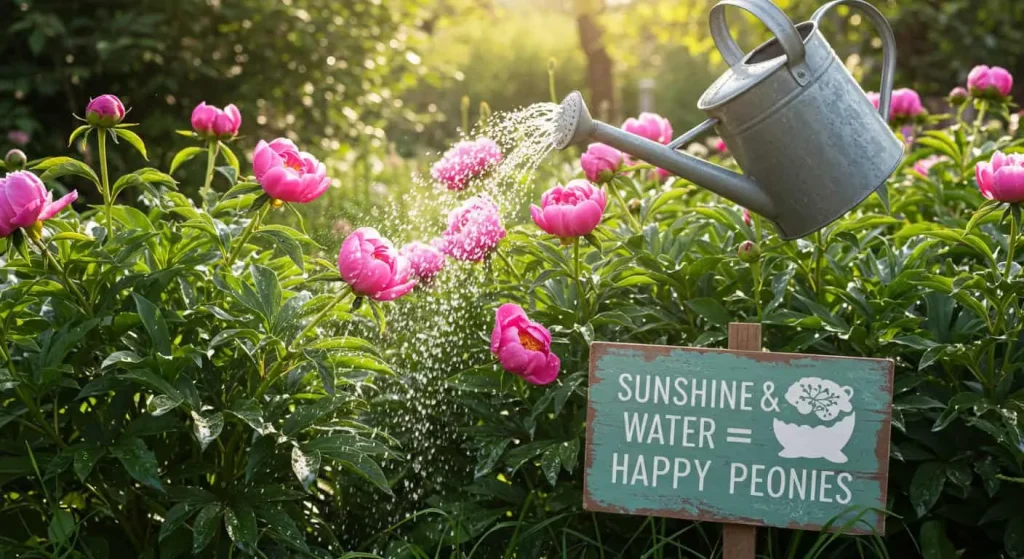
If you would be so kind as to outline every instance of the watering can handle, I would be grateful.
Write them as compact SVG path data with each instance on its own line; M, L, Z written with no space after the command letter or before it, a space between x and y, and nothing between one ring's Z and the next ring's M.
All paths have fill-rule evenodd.
M822 6L812 15L811 19L818 27L825 14L833 8L840 5L846 5L859 11L865 16L872 21L881 38L883 47L883 58L882 77L880 89L879 111L883 119L888 122L891 105L891 100L894 84L896 45L893 32L887 20L879 10L864 0L835 0Z
M726 62L732 67L742 62L745 55L732 37L726 20L725 7L731 6L745 10L756 17L774 34L787 57L787 64L794 79L802 86L810 82L812 75L806 61L806 52L801 36L785 13L769 0L721 0L710 11L710 32L716 46Z

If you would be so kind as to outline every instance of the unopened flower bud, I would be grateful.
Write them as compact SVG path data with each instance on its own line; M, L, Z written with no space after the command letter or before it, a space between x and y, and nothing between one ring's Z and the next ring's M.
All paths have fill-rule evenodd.
M91 100L87 106L86 111L86 121L95 126L108 128L119 124L124 119L126 112L124 105L116 96L109 94L105 94Z
M639 213L641 208L642 202L638 199L634 198L628 201L628 206L630 213Z
M740 260L746 263L751 263L757 261L761 254L761 250L759 246L752 241L747 240L739 245L737 253Z
M957 86L949 93L948 98L949 103L953 106L960 106L968 100L969 96L969 92L963 87Z
M6 155L5 160L5 164L8 172L17 171L23 169L27 162L27 158L24 152L18 149L11 149Z

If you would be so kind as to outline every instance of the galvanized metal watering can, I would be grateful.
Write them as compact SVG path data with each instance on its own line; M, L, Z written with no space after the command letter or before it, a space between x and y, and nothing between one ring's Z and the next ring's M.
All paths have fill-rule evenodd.
M861 0L835 0L820 7L809 21L796 25L770 0L721 0L710 12L711 36L730 69L701 96L698 105L710 118L665 146L592 119L579 92L572 92L561 104L556 145L560 150L573 143L598 142L608 144L704 187L774 221L784 239L798 238L819 230L849 211L877 190L886 204L888 199L885 183L901 162L904 146L887 125L895 67L895 39L886 19L875 7ZM876 110L819 30L819 22L828 11L842 4L858 10L873 23L883 40L883 61L880 108ZM724 12L727 6L743 9L757 17L775 36L745 56L730 35ZM712 129L716 129L745 175L741 175L675 149Z

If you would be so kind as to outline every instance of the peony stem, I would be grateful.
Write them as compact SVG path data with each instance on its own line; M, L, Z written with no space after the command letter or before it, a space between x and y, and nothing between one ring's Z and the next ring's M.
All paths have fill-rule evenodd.
M238 257L246 244L253 234L257 231L262 221L271 206L269 203L264 205L249 222L243 231L238 244L229 254L226 258L225 262L225 266L230 267Z
M1018 235L1018 227L1016 215L1011 211L1010 222L1010 236L1008 242L1008 251L1006 263L1006 269L1004 275L1005 279L1010 280L1012 276L1012 265L1014 261L1015 251L1015 246Z
M113 237L112 222L112 208L113 202L108 175L107 154L106 149L107 129L99 128L97 132L102 188L106 216L107 232L107 238L109 239Z
M294 339L292 343L294 345L296 343L314 328L315 328L320 321L349 295L351 290L347 283L339 292L337 296L319 313L310 321L307 325Z
M575 237L573 250L574 254L574 276L577 293L578 303L578 312L577 323L584 324L586 313L586 303L585 294L581 278L582 274L581 253L580 247L581 241L581 237Z
M214 139L208 141L208 159L205 180L203 188L200 194L202 207L205 211L207 207L207 198L210 192L215 166L216 160L219 154L220 144L218 140Z
M51 264L57 271L63 279L66 287L80 302L88 314L91 315L92 311L90 303L69 278L65 269L56 259L48 249L44 243L30 235L29 237L32 243L36 245L40 252Z
M627 219L635 230L638 232L642 231L642 227L638 220L632 214L629 209L628 203L624 199L619 191L619 181L614 181L613 183L608 185L613 195L620 206Z

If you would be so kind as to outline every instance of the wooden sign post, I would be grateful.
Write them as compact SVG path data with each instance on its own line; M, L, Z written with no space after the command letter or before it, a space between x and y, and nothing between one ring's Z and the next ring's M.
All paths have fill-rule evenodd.
M719 350L594 342L591 352L584 503L586 510L679 518L724 523L725 559L753 559L757 525L807 530L838 529L848 520L860 515L861 521L843 530L851 534L883 533L886 497L893 372L892 360L761 352L759 324L730 324L729 350Z

